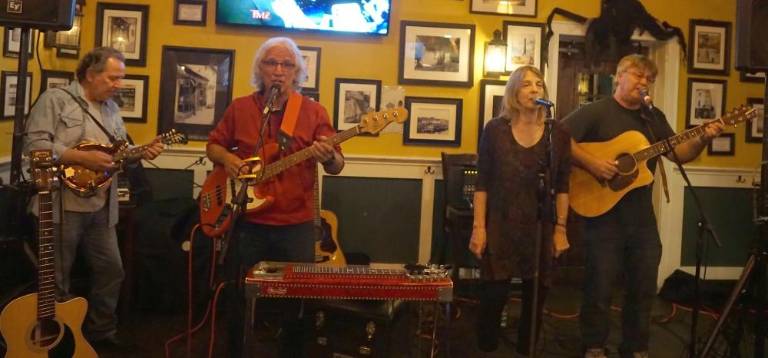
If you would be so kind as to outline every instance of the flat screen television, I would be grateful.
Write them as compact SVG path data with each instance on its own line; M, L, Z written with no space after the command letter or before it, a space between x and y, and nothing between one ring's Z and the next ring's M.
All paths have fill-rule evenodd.
M391 6L391 0L217 0L216 5L216 20L217 24L253 26L262 26L292 29L385 35L389 33L389 21Z

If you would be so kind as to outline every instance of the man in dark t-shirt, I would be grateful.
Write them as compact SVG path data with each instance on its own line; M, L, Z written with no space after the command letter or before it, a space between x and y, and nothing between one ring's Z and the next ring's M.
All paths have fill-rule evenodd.
M652 204L651 184L630 190L607 212L598 216L585 218L586 270L583 300L580 319L581 332L587 358L600 358L606 355L604 347L608 337L612 286L620 269L625 282L632 282L627 286L622 315L622 343L619 349L622 357L647 357L651 307L655 293L661 253L661 243ZM599 180L609 180L618 173L616 160L605 160L583 148L579 142L604 142L628 131L639 131L651 144L675 135L662 112L646 103L644 98L658 71L654 63L642 55L630 55L621 59L617 66L613 96L585 106L566 117L563 122L572 135L572 154L573 164L587 171ZM673 153L664 153L669 158L684 163L695 159L711 139L717 136L723 128L719 122L708 125L704 135L676 146ZM651 159L646 163L651 170L655 169L656 159Z

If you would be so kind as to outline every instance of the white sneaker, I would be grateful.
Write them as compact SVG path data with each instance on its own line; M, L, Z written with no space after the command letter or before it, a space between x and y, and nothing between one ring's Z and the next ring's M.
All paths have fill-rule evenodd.
M606 354L604 349L600 348L589 348L585 353L584 358L607 358Z

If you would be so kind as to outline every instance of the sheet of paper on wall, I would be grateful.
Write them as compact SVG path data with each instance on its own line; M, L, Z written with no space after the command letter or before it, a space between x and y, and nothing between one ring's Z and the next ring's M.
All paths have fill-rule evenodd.
M400 86L382 86L382 90L380 110L388 110L404 106L405 89ZM402 134L402 126L396 125L385 126L381 133L397 133Z

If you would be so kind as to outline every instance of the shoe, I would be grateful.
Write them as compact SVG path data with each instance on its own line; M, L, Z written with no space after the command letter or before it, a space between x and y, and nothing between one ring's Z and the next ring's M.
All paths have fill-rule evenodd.
M606 354L604 349L600 348L589 348L591 349L587 349L584 355L584 358L607 358Z
M97 340L93 342L93 348L100 352L130 352L136 350L137 346L133 343L124 341L114 336L109 336L104 338Z

